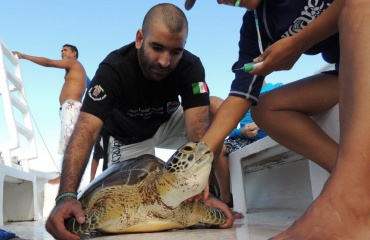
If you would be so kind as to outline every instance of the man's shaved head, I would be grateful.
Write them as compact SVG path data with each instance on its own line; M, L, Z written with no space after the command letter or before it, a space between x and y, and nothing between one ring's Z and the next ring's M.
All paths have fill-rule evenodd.
M176 6L172 4L165 3L163 4L159 4L151 8L146 15L143 21L142 30L144 34L150 31L154 22L157 21L161 21L168 28L169 32L177 33L182 31L185 27L188 33L188 24L187 19L185 15L181 9Z

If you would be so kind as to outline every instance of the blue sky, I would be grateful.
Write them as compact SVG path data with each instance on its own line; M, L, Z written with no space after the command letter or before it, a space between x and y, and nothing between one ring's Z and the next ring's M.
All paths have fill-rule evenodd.
M60 59L60 51L64 43L71 43L79 48L79 60L84 66L89 77L93 77L99 64L109 52L134 41L136 32L141 26L144 15L153 6L163 1L153 0L137 0L133 1L113 0L80 0L76 1L68 0L61 1L39 0L3 1L1 5L2 11L0 15L0 40L7 46L10 51L17 51L30 55L41 56L53 59ZM238 52L239 31L245 9L217 4L217 0L198 0L192 10L188 11L184 9L184 1L180 0L168 1L178 6L185 12L189 22L189 34L185 48L200 57L206 70L206 78L212 95L216 95L224 99L227 95L234 76L230 69L233 63L237 60ZM47 168L51 171L57 171L56 167L51 161L47 148L59 166L60 155L56 154L60 128L59 115L59 95L64 79L64 70L60 69L42 67L26 60L21 60L20 64L25 90L30 108L36 123L35 130L40 132L46 144L43 144L39 133L36 134L40 160L30 162L37 168ZM281 82L286 83L309 75L321 67L324 63L319 56L304 56L297 63L291 71L285 71L274 73L267 77L267 81L272 83ZM0 143L7 139L4 120L0 112ZM3 111L2 105L0 111Z

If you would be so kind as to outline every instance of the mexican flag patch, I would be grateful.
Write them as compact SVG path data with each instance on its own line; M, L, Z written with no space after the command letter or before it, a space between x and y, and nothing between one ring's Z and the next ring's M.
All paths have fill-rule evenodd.
M207 93L208 92L208 88L206 83L204 82L197 82L199 83L194 83L192 84L193 94Z

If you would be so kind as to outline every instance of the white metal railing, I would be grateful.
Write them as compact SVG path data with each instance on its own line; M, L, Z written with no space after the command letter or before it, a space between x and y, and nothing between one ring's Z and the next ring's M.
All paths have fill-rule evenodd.
M9 140L4 143L0 143L0 150L4 159L4 164L8 166L13 166L12 161L16 162L20 161L24 171L28 171L28 160L34 159L38 157L35 138L31 120L31 114L26 99L25 91L24 90L18 58L11 53L0 39L0 96L2 100L7 129L9 136ZM18 109L21 114L21 119L15 119L14 109ZM9 69L4 60L8 60L13 67L13 69ZM22 145L23 141L20 141L20 135L26 139L26 144ZM17 150L17 155L11 154Z

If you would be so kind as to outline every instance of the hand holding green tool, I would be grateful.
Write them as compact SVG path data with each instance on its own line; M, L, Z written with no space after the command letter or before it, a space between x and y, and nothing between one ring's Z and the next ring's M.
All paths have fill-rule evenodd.
M243 70L245 72L249 72L255 69L261 65L262 63L263 65L263 60L262 62L254 63L255 62L244 64L244 66L243 67L236 69L231 70L234 72L239 70Z

